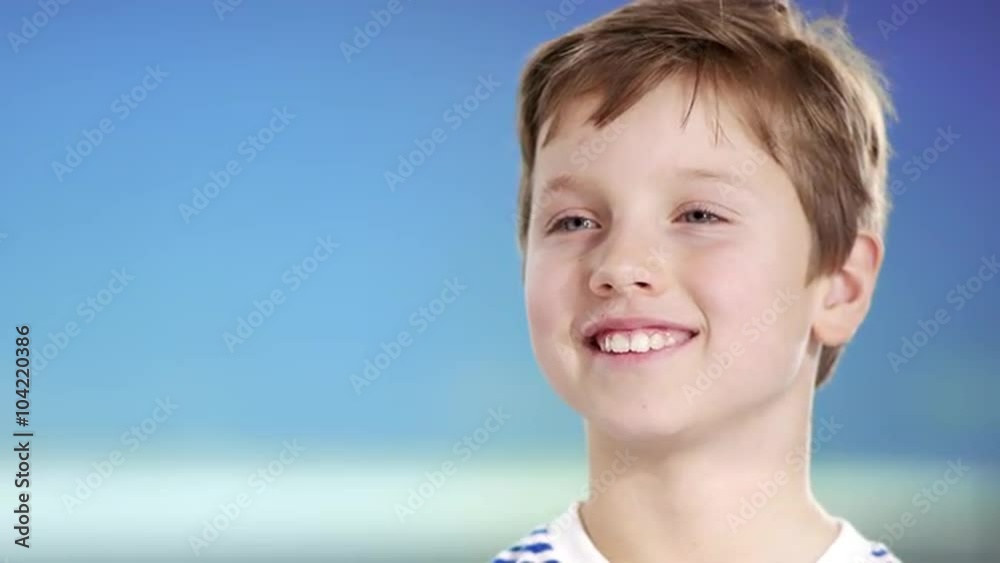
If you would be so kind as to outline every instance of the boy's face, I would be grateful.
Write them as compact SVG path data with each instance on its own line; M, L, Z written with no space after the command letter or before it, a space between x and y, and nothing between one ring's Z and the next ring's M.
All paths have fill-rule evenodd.
M564 112L556 138L537 152L531 221L526 245L525 294L532 344L540 366L557 392L598 429L620 439L654 438L736 417L785 393L795 383L814 378L816 343L809 338L820 298L818 284L805 285L812 235L795 190L785 172L754 144L720 98L718 109L721 132L716 138L714 98L700 95L684 128L680 124L689 104L689 90L667 80L604 130L596 130L585 122L598 100L581 98Z

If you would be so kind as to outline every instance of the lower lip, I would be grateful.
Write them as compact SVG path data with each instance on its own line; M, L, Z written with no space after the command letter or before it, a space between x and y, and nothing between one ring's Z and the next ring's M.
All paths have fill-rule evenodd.
M587 348L591 355L601 362L624 366L635 365L651 361L662 359L671 355L686 347L700 336L696 334L686 341L679 345L670 346L655 351L651 350L647 352L628 352L624 353L604 352L597 348L588 346Z

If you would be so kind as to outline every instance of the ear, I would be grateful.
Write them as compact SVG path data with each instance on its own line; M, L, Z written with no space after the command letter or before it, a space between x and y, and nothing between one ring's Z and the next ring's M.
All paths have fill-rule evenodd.
M840 269L826 276L820 309L813 326L814 334L819 342L828 346L839 346L847 343L860 326L869 310L879 271L883 260L884 244L880 237L872 233L863 231L859 233L845 263Z

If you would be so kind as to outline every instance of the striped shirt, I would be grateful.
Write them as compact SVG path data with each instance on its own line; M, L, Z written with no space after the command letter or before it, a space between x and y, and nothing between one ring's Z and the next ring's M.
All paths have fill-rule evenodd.
M538 527L512 546L500 553L493 559L493 563L609 563L593 544L583 528L578 509L580 502L575 502L564 513L547 525ZM840 533L832 544L815 563L901 563L884 545L868 540L857 531L855 527L845 520L839 519Z

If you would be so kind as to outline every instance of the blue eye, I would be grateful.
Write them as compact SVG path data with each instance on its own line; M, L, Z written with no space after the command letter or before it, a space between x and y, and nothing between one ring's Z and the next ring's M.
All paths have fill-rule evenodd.
M706 224L723 222L727 221L723 217L703 207L699 207L697 208L691 209L681 214L680 217L683 222L699 224Z
M549 232L572 232L580 229L589 227L592 228L597 226L597 222L587 217L579 216L568 216L560 219L553 225Z

